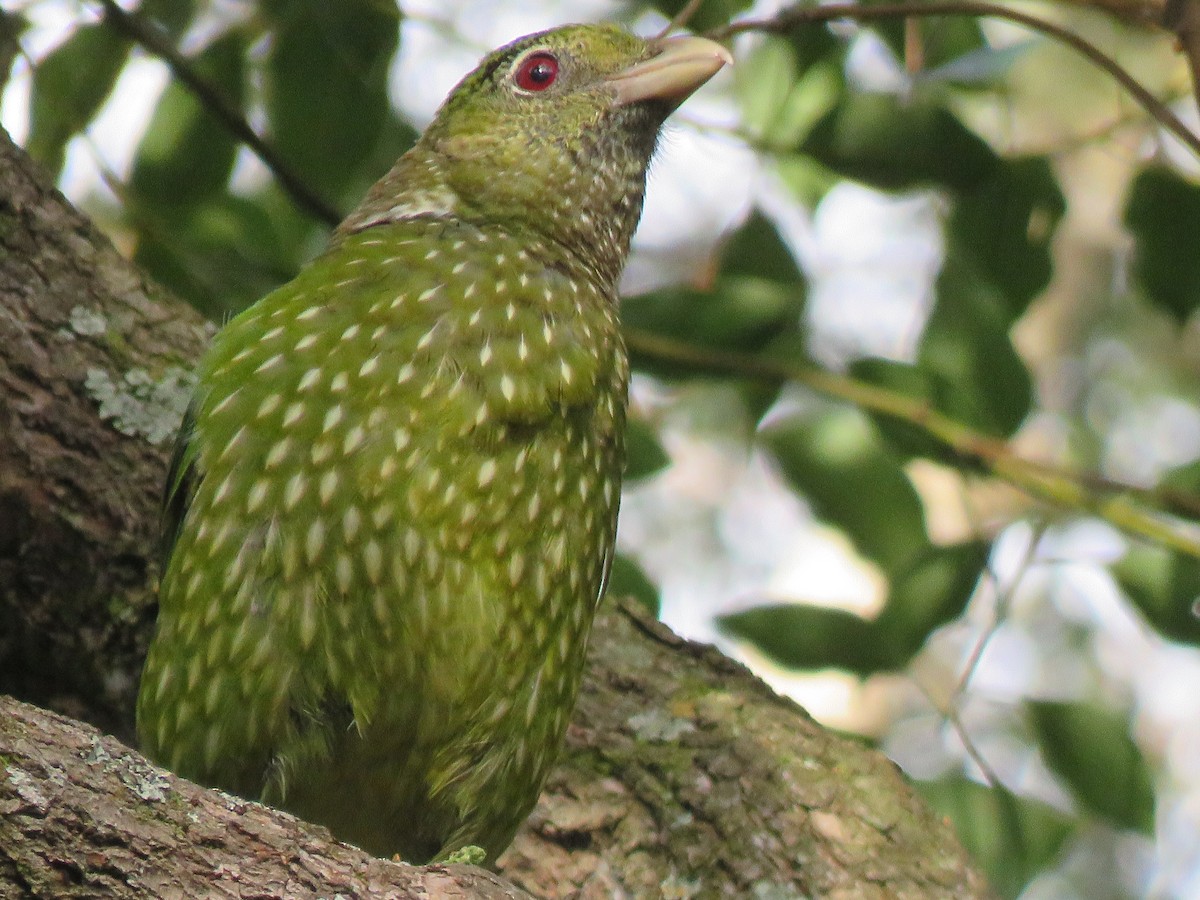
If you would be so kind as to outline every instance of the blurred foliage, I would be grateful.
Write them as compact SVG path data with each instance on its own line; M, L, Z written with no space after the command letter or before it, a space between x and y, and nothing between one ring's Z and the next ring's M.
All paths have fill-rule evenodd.
M935 190L941 204L944 260L932 291L932 309L910 360L859 358L835 376L893 399L888 408L817 397L779 409L749 438L819 521L840 533L888 584L883 604L870 618L805 601L763 604L721 619L726 634L752 643L780 665L799 670L836 669L857 675L906 672L945 625L960 623L988 580L995 526L951 542L931 534L925 498L913 483L913 463L931 461L958 471L965 491L990 465L933 434L925 415L937 412L974 440L1002 448L1043 410L1038 383L1012 334L1058 273L1055 238L1067 204L1053 156L1008 154L963 111L980 98L1004 99L1007 79L1038 42L991 43L976 20L956 19L876 22L865 28L900 57L916 42L922 55L901 91L865 91L848 75L852 30L813 25L745 43L734 74L742 137L767 158L797 204L810 207L847 178L886 191ZM269 0L222 19L215 4L182 0L144 0L138 14L187 54L188 65L254 126L311 192L346 211L414 140L417 132L388 101L388 76L398 51L401 12L388 0ZM323 245L329 227L302 212L271 173L246 163L247 152L185 85L170 80L136 146L129 178L112 186L120 204L106 212L142 267L215 320L231 315L291 276ZM921 786L932 804L951 818L1003 897L1016 897L1037 874L1056 865L1074 837L1097 822L1142 834L1154 828L1156 770L1131 736L1131 709L1082 697L1072 702L1026 701L1022 739L1073 801L1066 811L982 777L971 763ZM627 327L691 348L692 356L730 354L808 365L808 280L770 217L756 211L724 240L710 267L691 282L628 299L622 312ZM1130 319L1195 329L1200 287L1200 184L1157 161L1135 171L1123 212L1132 245ZM37 61L30 90L28 151L57 176L69 141L88 130L134 54L130 39L105 22L86 21ZM1138 620L1163 639L1200 645L1200 559L1150 541L1135 541L1110 569ZM725 403L713 427L739 436L776 404L781 388L723 363L710 370L640 351L634 364L671 388L721 381ZM634 415L629 423L630 481L651 478L672 464L653 422ZM634 559L616 556L610 586L657 610L659 590ZM709 0L691 22L698 31L725 25L750 9L749 0ZM1191 462L1163 475L1154 489L1194 497L1200 492L1200 464ZM1198 392L1195 359L1175 376L1184 396ZM628 10L677 14L684 0L660 0ZM1066 516L1084 516L1092 506L1068 499ZM1026 508L1020 514L1039 524L1046 511ZM13 30L25 25L19 16L3 14Z

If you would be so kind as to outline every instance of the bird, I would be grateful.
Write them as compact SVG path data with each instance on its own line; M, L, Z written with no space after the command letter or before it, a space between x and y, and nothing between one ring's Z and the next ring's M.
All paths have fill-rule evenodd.
M618 282L642 208L648 167L667 116L733 58L721 44L696 36L641 38L609 23L564 26L521 38L491 53L453 89L422 136L331 234L328 247L293 278L226 323L205 353L166 482L157 622L140 683L136 714L140 745L149 758L193 781L290 811L370 853L421 863L473 849L494 862L531 810L561 747L579 689L589 631L612 564L623 464L629 366L618 322Z

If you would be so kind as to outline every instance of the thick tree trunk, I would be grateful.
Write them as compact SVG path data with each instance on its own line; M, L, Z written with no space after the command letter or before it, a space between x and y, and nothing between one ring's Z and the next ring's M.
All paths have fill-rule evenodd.
M637 896L982 897L988 890L946 825L924 806L892 764L877 752L828 732L715 650L685 643L628 604L610 600L597 622L585 684L563 758L531 818L499 865L504 879L542 896ZM0 691L84 720L128 742L138 673L153 618L157 501L169 441L191 387L190 368L211 330L188 308L148 283L67 203L0 132ZM468 868L413 868L368 858L289 816L175 779L86 726L7 700L0 707L0 895L59 896L454 896L505 890L498 878Z

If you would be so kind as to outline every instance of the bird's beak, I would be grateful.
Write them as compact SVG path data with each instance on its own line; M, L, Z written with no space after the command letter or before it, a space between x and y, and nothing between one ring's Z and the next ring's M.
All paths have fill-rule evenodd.
M724 66L733 64L733 57L726 48L711 40L694 36L678 36L650 41L655 55L612 76L607 81L616 93L616 105L624 106L643 100L662 100L675 108Z

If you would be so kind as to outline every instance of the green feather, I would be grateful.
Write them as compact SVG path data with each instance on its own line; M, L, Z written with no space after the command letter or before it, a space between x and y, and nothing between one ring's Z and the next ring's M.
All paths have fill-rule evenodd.
M612 81L662 49L607 26L576 26L524 39L492 55L457 88L425 136L340 228L329 250L293 280L237 317L219 333L205 359L168 484L159 620L138 699L138 728L146 753L187 777L285 807L374 852L423 861L475 844L498 856L532 806L559 748L579 685L589 628L611 562L619 497L628 366L616 317L615 285L639 213L646 167L671 99L617 102ZM532 48L555 53L561 78L543 96L516 91L512 71Z

